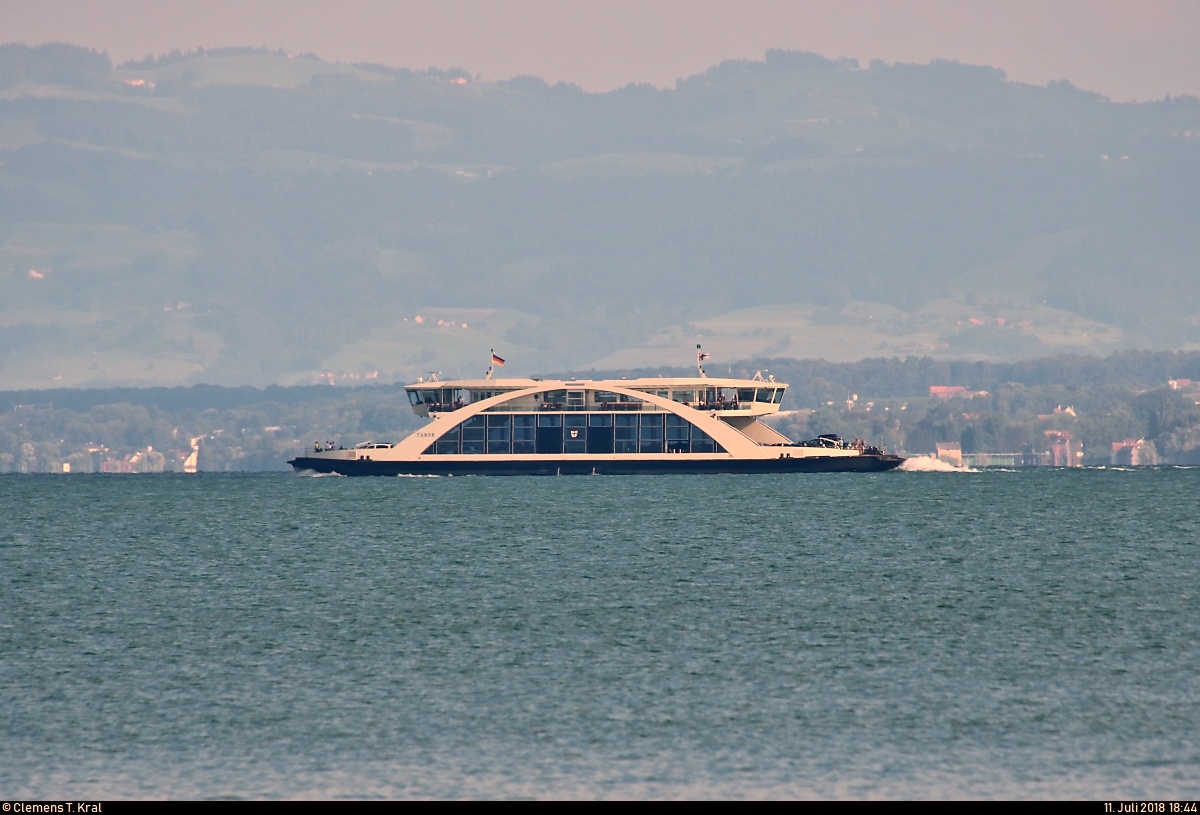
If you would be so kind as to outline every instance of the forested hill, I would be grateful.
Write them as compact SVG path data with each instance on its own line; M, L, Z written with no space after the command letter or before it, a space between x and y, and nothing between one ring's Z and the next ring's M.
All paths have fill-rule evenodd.
M698 340L723 359L921 357L1002 361L1055 354L1200 347L1200 102L1190 98L1120 105L1062 82L1042 88L1011 82L997 69L948 63L867 66L795 52L769 52L763 61L724 63L665 90L638 85L599 95L526 77L488 84L461 70L415 72L250 49L178 54L114 67L104 55L67 45L0 47L0 389L129 385L346 383L481 373L491 347L511 360L506 372L683 365Z

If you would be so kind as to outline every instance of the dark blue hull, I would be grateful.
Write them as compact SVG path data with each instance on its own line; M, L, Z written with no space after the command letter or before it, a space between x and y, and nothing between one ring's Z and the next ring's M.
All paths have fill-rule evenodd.
M446 461L381 461L314 458L302 456L288 462L297 471L311 471L352 476L440 475L447 476L488 475L498 476L545 475L715 474L720 473L748 474L846 472L879 472L897 468L905 459L890 455L860 455L852 456L735 460L636 460L476 461L455 460L448 457Z

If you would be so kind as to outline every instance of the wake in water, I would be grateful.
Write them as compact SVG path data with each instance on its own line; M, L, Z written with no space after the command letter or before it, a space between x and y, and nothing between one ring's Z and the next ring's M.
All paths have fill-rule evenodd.
M969 467L957 467L931 456L915 456L905 460L898 469L910 472L939 472L974 473L979 471Z
M322 473L311 470L301 470L294 474L300 477L313 478L336 477L341 478L346 476L340 473L332 472L326 473Z

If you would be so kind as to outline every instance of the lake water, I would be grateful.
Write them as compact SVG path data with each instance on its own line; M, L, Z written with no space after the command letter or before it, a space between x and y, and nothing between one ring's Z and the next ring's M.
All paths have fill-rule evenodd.
M1200 470L1166 468L753 476L345 479L270 475L126 476L0 476L0 797L817 797L1192 798L1200 795Z

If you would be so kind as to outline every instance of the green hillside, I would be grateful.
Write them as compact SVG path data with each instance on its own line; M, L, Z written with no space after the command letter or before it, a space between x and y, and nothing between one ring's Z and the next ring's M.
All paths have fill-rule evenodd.
M60 44L38 47L0 46L0 389L82 386L390 381L440 371L474 373L493 346L519 375L554 369L680 364L698 341L724 361L759 356L850 360L881 355L1003 360L1050 354L1200 348L1200 101L1189 98L1120 105L1062 82L1039 88L1009 81L996 69L948 63L866 66L793 52L769 52L763 62L726 62L664 91L639 85L599 95L529 77L484 84L462 70L416 72L251 49L193 52L115 66L102 54Z

